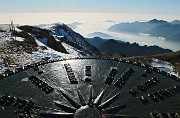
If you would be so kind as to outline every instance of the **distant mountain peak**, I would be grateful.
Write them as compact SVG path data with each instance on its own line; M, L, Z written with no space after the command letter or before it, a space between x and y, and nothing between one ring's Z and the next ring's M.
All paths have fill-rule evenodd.
M110 39L106 42L116 43L120 43L114 39Z
M180 25L180 20L175 20L170 23L175 24L176 24Z
M108 39L113 37L112 36L102 32L94 32L90 34L88 34L88 37L92 38L95 37L99 37L104 39Z
M147 22L151 23L168 23L168 22L164 20L153 19Z

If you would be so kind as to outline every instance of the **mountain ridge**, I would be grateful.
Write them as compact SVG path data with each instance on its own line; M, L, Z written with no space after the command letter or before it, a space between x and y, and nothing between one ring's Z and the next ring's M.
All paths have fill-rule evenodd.
M123 56L127 57L132 56L141 56L150 55L159 54L171 52L173 51L169 49L164 49L158 46L141 46L137 43L134 43L130 44L129 42L125 42L113 39L103 39L99 37L94 37L96 38L86 39L89 43L93 45L98 49L99 49L100 52L106 55L112 55L118 53ZM94 43L95 41L99 43L96 44Z
M167 38L165 39L167 40L179 42L180 40L180 23L179 23L180 21L176 20L171 22L169 22L162 20L152 19L154 20L152 20L145 22L140 22L138 21L130 23L129 22L116 24L108 28L109 31L114 32L123 32L139 34L138 33L150 34L151 36Z

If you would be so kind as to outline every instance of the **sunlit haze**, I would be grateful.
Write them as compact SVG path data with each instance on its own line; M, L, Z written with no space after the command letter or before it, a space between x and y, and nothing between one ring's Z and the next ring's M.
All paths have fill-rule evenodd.
M115 24L123 22L144 21L152 20L153 19L157 19L169 21L178 20L180 19L180 0L28 0L30 1L24 0L1 0L0 9L0 24L9 24L12 19L15 24L19 24L24 25L24 24L31 25L46 24L50 24L59 22L69 24L76 22L81 23L81 25L78 25L76 29L72 29L86 37L88 37L88 34L92 33L97 31L112 35L116 39L132 42L137 42L141 45L153 45L158 44L154 41L157 39L151 36L152 40L143 40L149 38L149 37L142 36L134 37L124 34L108 32L106 29ZM179 50L178 44L167 43L163 41L159 41L158 45L166 48L170 47L173 51Z

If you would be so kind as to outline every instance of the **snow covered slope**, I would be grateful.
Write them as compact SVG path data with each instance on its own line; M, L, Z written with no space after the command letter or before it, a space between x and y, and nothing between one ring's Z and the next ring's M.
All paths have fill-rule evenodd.
M64 58L78 57L89 56L99 56L100 54L96 48L91 45L87 42L86 41L84 37L70 29L67 25L58 23L58 24L47 25L29 26L24 26L16 25L15 28L16 31L12 32L8 24L6 25L0 25L0 74L2 74L6 72L7 71L15 71L16 69L17 68L22 67L43 61L54 60Z
M151 61L151 66L155 67L162 70L174 75L179 76L179 73L174 71L174 67L171 63L157 59L153 59L152 63Z
M83 36L75 32L66 25L65 24L57 23L55 24L45 25L27 26L23 26L17 27L20 29L31 34L32 35L37 39L45 44L51 48L57 51L65 53L68 53L65 48L62 44L62 42L63 42L71 46L76 48L77 49L81 52L81 55L86 56L95 56L100 55L99 51L93 46L88 43Z

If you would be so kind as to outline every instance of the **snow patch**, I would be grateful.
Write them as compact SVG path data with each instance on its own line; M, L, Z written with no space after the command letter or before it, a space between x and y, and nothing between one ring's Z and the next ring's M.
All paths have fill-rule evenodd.
M0 74L6 73L4 72L8 69L2 65L0 65Z
M27 82L28 80L28 78L24 78L20 81Z
M83 57L80 53L80 51L73 47L63 42L62 43L63 47L64 46L68 53L69 53L78 57Z
M153 59L152 64L151 62L151 66L159 68L163 68L161 69L165 68L167 71L165 72L169 72L173 71L173 67L172 64L171 64L168 62L162 61L157 59Z
M174 71L174 67L171 63L164 61L156 59L151 59L154 61L151 62L151 66L155 67L162 70L166 72L177 76L180 77L178 72L176 72Z
M21 31L18 27L17 29L18 24L15 28L15 29L17 32L21 32L22 30Z
M64 38L64 36L60 36L54 35L53 36L57 42L61 41L62 38Z
M13 39L16 39L14 40L20 41L24 41L24 38L20 37L17 37Z

